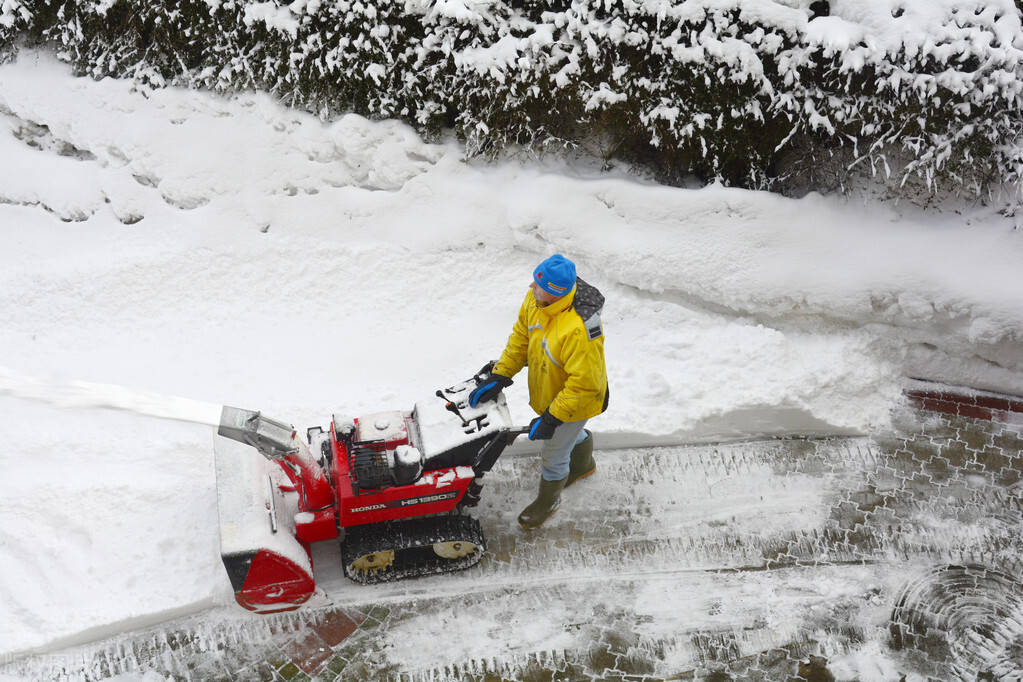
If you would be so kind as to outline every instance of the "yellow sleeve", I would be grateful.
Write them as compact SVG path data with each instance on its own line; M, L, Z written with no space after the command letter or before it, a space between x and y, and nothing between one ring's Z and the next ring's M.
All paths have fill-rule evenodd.
M527 293L519 312L518 317L514 325L506 346L499 360L492 371L496 374L510 378L514 377L527 363L528 342L527 323L527 307L531 293Z
M548 409L553 416L565 422L587 418L599 413L607 386L604 352L604 336L590 340L584 327L580 326L571 332L562 344L562 352L567 379L563 388L554 399Z

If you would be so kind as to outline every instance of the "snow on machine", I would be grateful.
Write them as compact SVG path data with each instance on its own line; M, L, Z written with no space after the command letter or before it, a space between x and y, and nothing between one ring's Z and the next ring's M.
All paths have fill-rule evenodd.
M416 402L412 410L383 412L350 419L334 415L329 428L310 427L304 441L293 427L254 411L224 406L215 451L222 558L239 605L261 614L296 609L316 591L310 546L317 542L340 539L344 575L359 583L370 583L463 569L478 563L487 547L480 523L466 512L479 502L483 475L490 470L507 445L528 429L512 427L504 395L470 409L467 397L490 368L489 364L469 380L439 391L429 399ZM245 445L254 448L264 457L258 457Z

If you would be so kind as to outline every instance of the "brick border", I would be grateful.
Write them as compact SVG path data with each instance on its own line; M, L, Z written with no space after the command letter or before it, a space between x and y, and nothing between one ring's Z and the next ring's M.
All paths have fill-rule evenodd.
M913 406L919 409L974 419L1015 424L1023 424L1023 397L1006 395L1002 396L991 394L984 395L952 392L948 390L907 390L905 393Z

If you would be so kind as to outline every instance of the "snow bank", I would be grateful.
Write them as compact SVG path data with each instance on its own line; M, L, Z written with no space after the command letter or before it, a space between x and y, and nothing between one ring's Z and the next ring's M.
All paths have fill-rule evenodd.
M142 95L123 82L76 79L44 54L26 53L0 70L0 258L0 408L5 416L0 431L0 518L6 527L0 562L7 572L0 597L9 607L0 624L0 655L64 643L164 613L231 603L230 587L219 563L211 427L145 418L124 411L209 423L212 404L255 408L301 427L327 424L332 413L357 415L411 407L414 399L465 378L501 351L536 261L558 250L576 259L581 275L604 292L611 408L591 425L603 443L736 438L796 432L849 433L883 428L904 376L940 357L942 370L984 388L1023 391L1018 270L1023 242L997 215L925 216L892 206L870 207L813 196L799 201L717 187L688 192L559 166L509 163L482 167L464 163L455 144L425 145L405 127L348 116L328 125L248 93L229 99L171 89ZM528 421L524 378L507 391L514 423Z
M75 643L76 637L99 638L124 627L140 627L212 605L225 589L216 524L216 491L212 481L211 433L170 422L154 424L125 414L59 409L0 396L0 410L4 415L0 456L4 472L0 509L4 527L0 563L5 568L1 594L5 608L0 623L0 640L5 654L47 643Z

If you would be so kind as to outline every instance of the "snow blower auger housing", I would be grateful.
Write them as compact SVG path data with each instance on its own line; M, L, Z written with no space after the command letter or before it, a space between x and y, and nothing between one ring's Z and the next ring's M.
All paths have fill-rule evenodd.
M480 501L481 479L511 442L527 429L512 427L504 396L470 409L467 398L489 366L469 380L438 391L433 397L417 402L411 411L388 411L350 419L335 414L328 428L309 428L304 440L291 425L265 417L256 411L224 406L214 447L221 532L221 555L239 605L262 614L290 610L306 602L316 589L310 545L340 539L342 567L348 578L363 584L463 569L480 561L487 545L479 522L466 512Z

